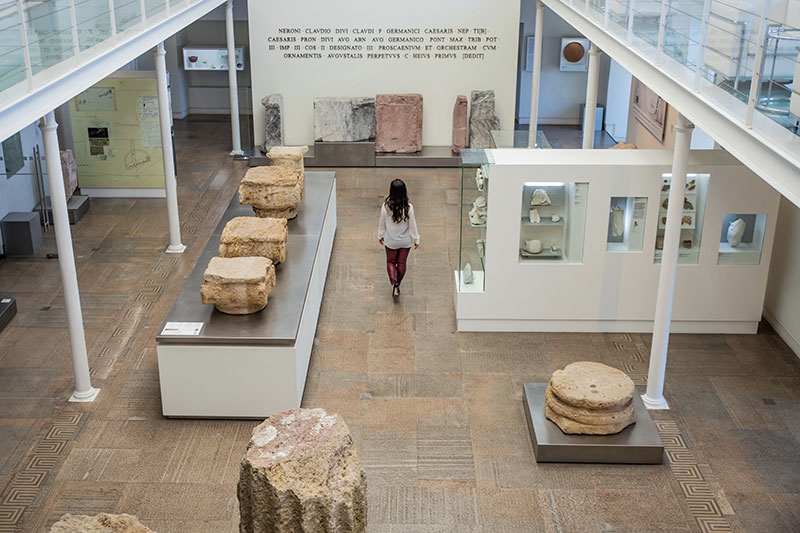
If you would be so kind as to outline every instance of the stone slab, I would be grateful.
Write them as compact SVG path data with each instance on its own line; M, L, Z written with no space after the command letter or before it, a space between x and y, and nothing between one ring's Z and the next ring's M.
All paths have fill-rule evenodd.
M275 146L282 146L284 143L284 116L283 99L281 94L273 94L265 97L261 100L261 104L265 107L265 141L261 149L266 152Z
M401 153L412 153L422 151L423 98L421 94L378 94L376 98L376 131L375 140L376 152Z
M467 147L468 124L467 109L467 97L464 95L458 95L454 104L452 124L452 141L451 148L452 152L458 154L463 149Z
M60 156L65 192L67 200L71 198L78 186L77 169L77 163L71 149L60 150Z
M347 142L375 140L375 97L365 97L346 98L338 97L329 97L327 98L315 98L314 103L314 120L315 142Z
M500 129L499 119L497 117L490 119L474 118L470 118L470 148L475 149L483 149L494 148L491 131Z
M638 393L633 396L636 423L613 435L566 435L552 422L545 417L545 396L548 383L523 383L524 395L523 402L528 426L537 462L598 463L639 464L661 464L664 448L656 427Z
M478 91L472 91L470 97L470 119L494 119L496 115L495 112L495 94L493 90L482 90Z

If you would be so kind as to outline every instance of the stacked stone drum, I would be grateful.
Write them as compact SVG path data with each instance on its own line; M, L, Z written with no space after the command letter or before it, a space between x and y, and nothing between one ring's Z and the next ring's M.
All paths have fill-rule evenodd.
M592 362L576 362L568 365L562 370L554 371L546 392L545 415L566 434L577 434L606 435L618 433L635 422L633 399L635 385L625 373L603 364Z
M239 200L241 204L251 205L256 215L260 217L281 218L290 219L296 217L303 190L303 171L296 169L279 166L261 166L248 169L240 184L239 193Z
M213 257L210 262L204 274L204 282L201 286L202 304L213 303L218 311L228 314L238 315L255 313L266 307L270 293L276 282L275 269L272 261L264 257L241 257L231 258Z
M276 264L286 260L286 244L288 237L287 220L282 218L236 217L227 222L220 239L219 256L224 258L239 257L266 257Z
M267 156L270 160L273 167L282 167L294 170L300 171L300 181L301 197L304 190L305 171L304 170L304 155L308 150L308 146L274 146L267 152Z

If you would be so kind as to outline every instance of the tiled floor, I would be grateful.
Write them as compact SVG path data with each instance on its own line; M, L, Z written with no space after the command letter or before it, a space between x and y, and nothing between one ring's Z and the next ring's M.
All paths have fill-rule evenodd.
M457 201L459 170L337 169L339 222L304 401L344 415L361 449L368 480L369 529L376 532L653 531L748 531L753 533L800 531L800 361L768 327L757 336L675 335L672 340L665 393L673 410L654 413L668 452L661 466L536 464L524 420L521 383L546 380L553 370L579 358L600 361L627 371L641 387L645 383L650 336L618 334L457 334L454 327L452 273L458 237ZM43 255L55 247L51 236L38 258L0 262L0 292L17 295L20 313L0 336L0 531L43 531L63 513L124 512L134 514L158 533L238 531L236 484L239 462L255 421L169 420L161 416L154 336L233 193L246 164L228 160L225 123L176 122L180 176L179 193L186 255L168 257L164 200L99 200L73 229L91 367L100 395L93 405L68 404L72 373L57 263ZM376 233L378 207L391 179L400 176L408 183L422 233L422 248L411 254L409 271L399 303L392 302Z

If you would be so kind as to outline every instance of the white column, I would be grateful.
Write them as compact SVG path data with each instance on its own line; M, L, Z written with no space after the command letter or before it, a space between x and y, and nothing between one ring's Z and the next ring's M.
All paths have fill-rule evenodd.
M532 82L528 148L536 148L538 114L538 104L540 80L542 51L542 41L544 10L544 4L541 0L537 0L536 7L536 14L534 34L534 51L532 77Z
M676 133L664 242L662 256L649 367L647 391L641 398L648 409L669 409L663 393L670 327L679 252L681 223L691 136L694 126L683 115L679 115Z
M63 291L72 358L75 388L69 402L92 402L100 390L92 388L83 325L77 276L69 224L67 204L62 171L57 133L57 125L53 112L49 112L39 123L42 133L53 217L53 224L55 229L58 258Z
M233 0L227 0L225 10L227 48L228 52L228 70L231 116L232 140L232 150L230 155L237 156L245 155L241 148L238 94L238 88L236 64L234 32L233 7Z
M181 242L180 225L174 157L173 153L171 107L167 78L164 43L160 42L155 51L155 67L157 78L157 88L163 159L169 231L169 245L165 253L183 253L186 247Z
M594 128L595 124L600 70L599 63L601 51L593 42L590 46L586 97L586 101L584 111L583 132L582 149L592 149L594 142Z

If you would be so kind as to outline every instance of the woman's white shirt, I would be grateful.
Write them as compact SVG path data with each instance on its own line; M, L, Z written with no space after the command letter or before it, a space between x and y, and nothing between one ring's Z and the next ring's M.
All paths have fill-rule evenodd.
M384 245L390 249L409 248L414 244L420 244L420 238L415 218L413 205L409 204L408 219L397 223L393 221L391 214L385 202L381 208L378 232L378 238L384 240Z

